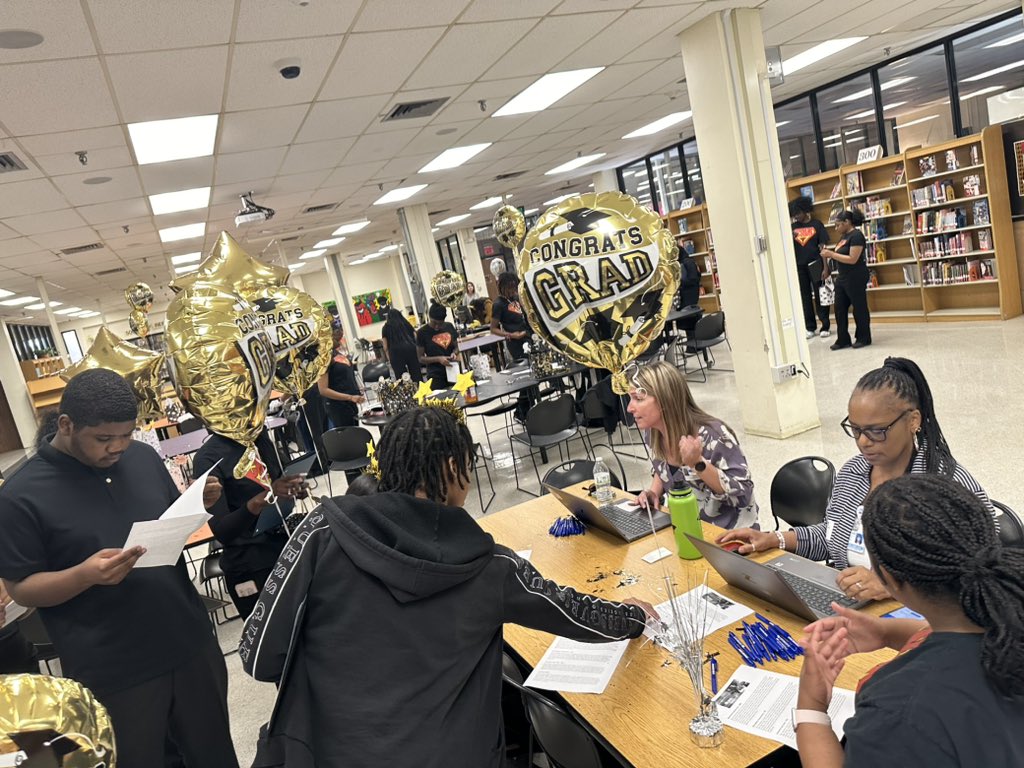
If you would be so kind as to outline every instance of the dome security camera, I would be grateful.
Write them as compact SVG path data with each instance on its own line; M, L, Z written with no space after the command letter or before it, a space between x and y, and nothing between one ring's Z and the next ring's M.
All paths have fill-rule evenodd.
M301 72L301 61L297 58L286 58L278 61L273 64L283 79L290 80L298 78Z

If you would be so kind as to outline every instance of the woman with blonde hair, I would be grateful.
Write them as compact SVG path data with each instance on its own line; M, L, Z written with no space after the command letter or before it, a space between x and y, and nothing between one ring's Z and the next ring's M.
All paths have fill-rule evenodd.
M643 506L661 503L664 494L677 482L683 482L692 488L697 499L702 519L724 528L758 527L758 507L754 497L754 488L747 461L732 430L722 421L706 413L695 403L684 376L673 366L663 361L640 368L632 380L628 410L643 433L652 453L652 485L636 499Z

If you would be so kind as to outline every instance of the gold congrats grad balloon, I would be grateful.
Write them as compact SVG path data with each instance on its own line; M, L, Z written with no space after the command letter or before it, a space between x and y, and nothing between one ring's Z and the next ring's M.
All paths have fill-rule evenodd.
M465 283L461 275L452 271L444 270L437 273L431 280L431 294L436 301L446 307L453 309L460 306L465 295Z
M200 282L215 284L235 293L244 294L268 286L286 284L289 274L288 268L263 263L253 258L226 232L222 231L209 257L203 261L197 271L175 279L169 286L176 292Z
M198 282L178 293L168 308L165 336L168 357L174 369L178 396L185 407L211 431L243 444L246 449L234 472L236 478L244 477L256 459L254 442L263 428L275 369L276 359L272 342L249 303L240 296L214 284Z
M149 332L147 315L143 310L135 309L129 315L128 323L131 331L141 337L147 336Z
M115 768L115 740L111 722L106 710L87 688L70 679L37 675L21 674L0 676L0 755L9 755L24 751L28 759L25 764L61 765L67 768ZM0 760L0 764L20 764Z
M518 208L508 205L502 205L495 213L492 219L492 226L497 240L504 246L514 250L518 247L526 232L525 216Z
M109 369L121 375L131 386L138 402L140 420L150 420L160 417L162 410L159 396L161 371L164 359L162 354L141 348L122 339L104 326L99 330L93 343L82 359L59 372L61 378L68 381L83 371L96 368Z
M154 297L152 290L146 283L140 282L130 285L125 289L124 294L126 301L131 309L145 312L149 312L152 308Z
M517 262L522 285L521 300L534 331L553 347L583 365L613 371L612 388L621 395L629 391L624 369L660 335L681 278L676 246L671 232L663 226L660 216L631 197L617 191L576 195L546 210L527 235Z

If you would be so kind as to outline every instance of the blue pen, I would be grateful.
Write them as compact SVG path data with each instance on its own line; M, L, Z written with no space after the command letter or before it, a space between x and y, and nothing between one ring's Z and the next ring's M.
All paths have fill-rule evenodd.
M751 639L744 628L740 628L741 635L738 638L738 642L740 642L748 655L754 663L756 665L762 662L760 653L753 643Z
M711 655L710 664L711 686L713 696L718 693L718 685L717 674L718 670L717 653Z
M772 660L779 660L783 655L781 650L778 645L768 633L765 627L760 624L752 624L751 631L768 651L770 653Z
M755 631L753 626L744 621L743 626L744 637L748 644L755 648L761 662L765 663L772 660L772 653L761 640Z
M727 641L736 651L744 663L752 667L756 666L744 650L733 632L730 632L728 636Z

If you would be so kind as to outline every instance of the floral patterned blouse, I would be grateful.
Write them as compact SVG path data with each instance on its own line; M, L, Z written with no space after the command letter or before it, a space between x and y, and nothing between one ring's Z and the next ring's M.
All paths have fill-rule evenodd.
M742 527L758 528L758 507L754 494L754 487L746 457L739 446L737 438L725 424L716 419L698 428L698 435L703 443L702 460L718 469L723 491L722 495L714 493L695 470L688 466L677 467L652 456L653 472L661 478L665 493L670 490L674 482L682 479L692 488L697 499L701 518L705 521L727 529ZM651 445L649 430L644 436L646 442Z

